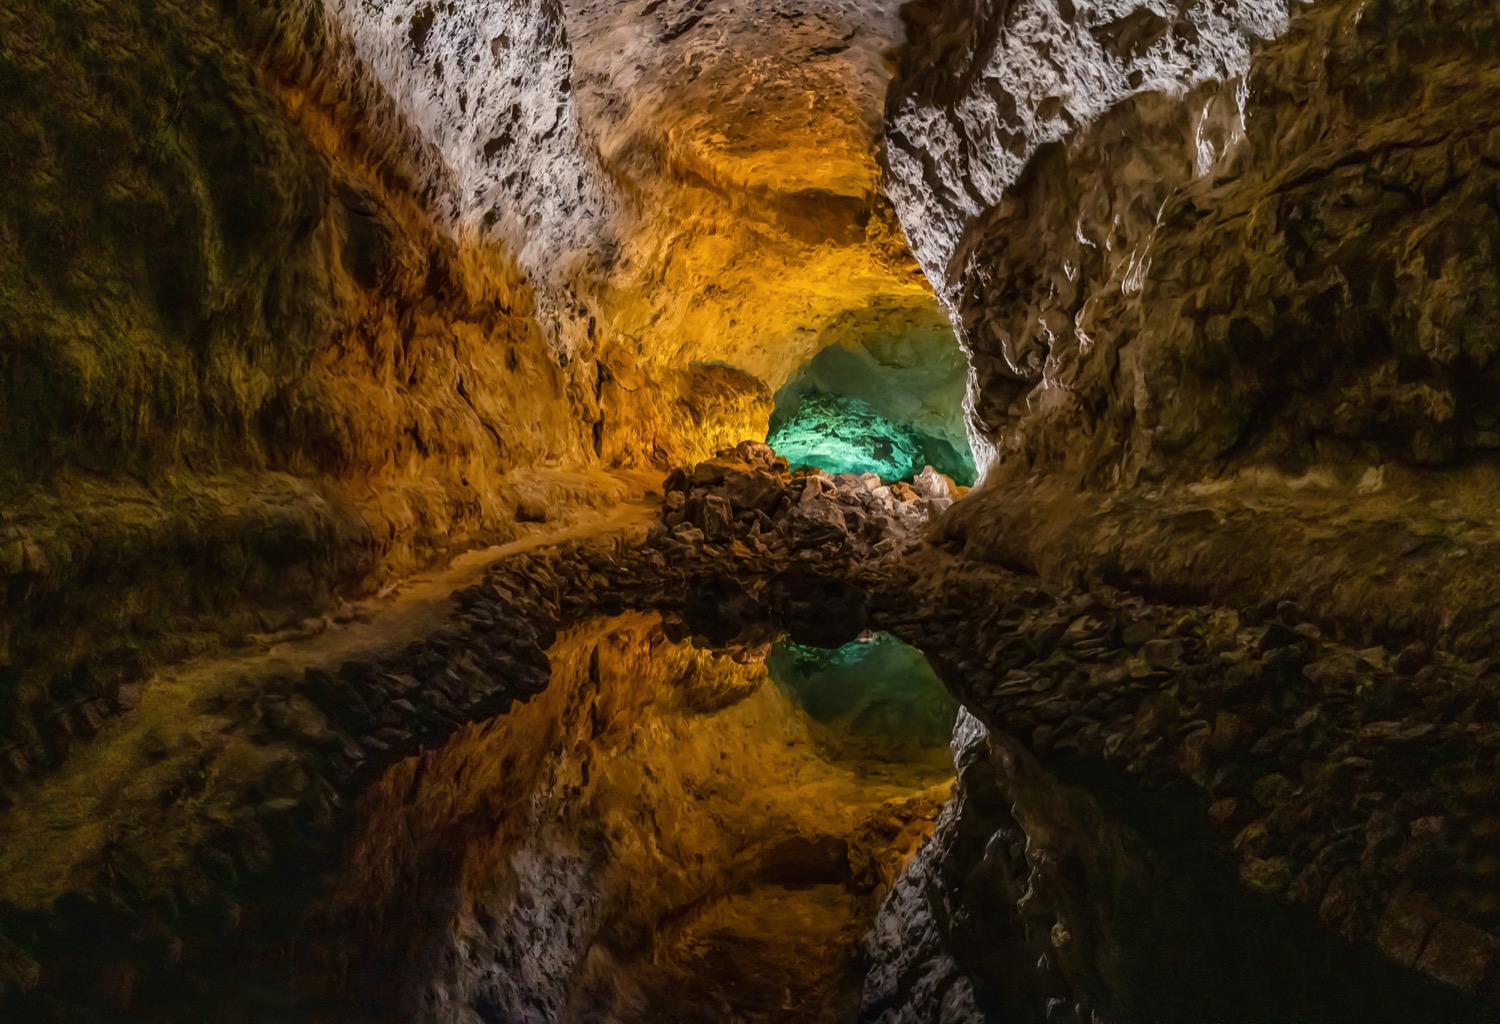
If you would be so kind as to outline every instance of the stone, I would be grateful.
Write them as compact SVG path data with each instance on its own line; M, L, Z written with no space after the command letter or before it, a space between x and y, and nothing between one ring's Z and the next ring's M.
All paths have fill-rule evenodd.
M837 505L831 502L811 501L804 499L789 515L789 531L793 545L804 548L846 540L849 534L844 514Z
M767 514L774 512L787 491L781 476L764 469L753 469L746 472L729 474L718 491L737 511L746 510Z
M1445 919L1434 926L1416 963L1418 968L1452 984L1473 988L1485 981L1500 960L1500 939L1469 924L1455 919Z
M705 540L712 542L726 541L733 533L733 508L729 500L717 494L710 494L703 499L702 514L699 521Z

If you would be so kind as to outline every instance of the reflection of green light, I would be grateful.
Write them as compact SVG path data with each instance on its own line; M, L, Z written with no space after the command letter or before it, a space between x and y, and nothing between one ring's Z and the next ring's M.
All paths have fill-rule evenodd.
M921 652L890 635L882 634L835 649L822 649L784 641L775 644L766 662L771 678L817 721L862 736L879 736L909 741L923 747L945 747L949 742L958 707Z
M864 399L815 391L802 397L791 415L772 429L767 442L794 466L814 466L830 473L875 473L886 480L909 479L929 464L964 485L972 484L977 472L970 452L959 452L945 439L934 437L906 424L897 423L880 416Z

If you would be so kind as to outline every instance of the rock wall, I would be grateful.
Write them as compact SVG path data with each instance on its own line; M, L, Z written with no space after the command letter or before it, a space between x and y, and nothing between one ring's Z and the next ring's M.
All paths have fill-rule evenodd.
M930 0L905 7L909 38L887 106L886 162L891 175L887 186L913 248L928 275L946 296L960 283L968 237L986 211L1000 203L1040 148L1064 140L1131 96L1161 92L1176 94L1192 86L1241 74L1248 68L1251 39L1273 36L1286 26L1286 6L1276 0L1245 0L1225 5L1190 3L1174 7L1152 2L1101 4L1034 0L1004 5L948 0Z
M821 347L878 333L925 335L942 319L878 189L875 155L889 56L902 31L892 2L868 8L829 0L812 5L677 2L640 6L578 2L492 10L414 0L382 5L351 1L326 5L326 31L338 41L332 79L353 83L357 106L371 112L362 127L404 154L417 185L456 237L504 243L533 288L542 325L559 357L589 363L602 412L598 446L606 460L639 465L661 457L702 457L748 436L764 437L769 394ZM706 367L720 398L706 406L686 400L701 391Z
M1227 602L1297 600L1350 636L1386 628L1464 643L1490 626L1467 622L1488 606L1490 542L1483 509L1496 437L1492 346L1500 338L1495 97L1500 84L1494 7L1416 1L1372 7L1336 1L1282 11L1275 4L1165 13L1026 3L982 12L957 3L919 7L888 110L890 193L916 250L947 300L972 361L971 421L994 485L954 518L973 553L1063 576L1080 574ZM1444 551L1473 553L1475 564L1429 565L1417 537Z
M1440 466L1495 446L1490 374L1497 328L1495 121L1488 115L1497 86L1495 11L1415 2L1373 9L1335 2L1299 10L1285 34L1186 77L1168 93L1147 76L1142 93L1070 115L1069 129L1030 152L962 226L942 264L980 376L976 420L1009 460L1075 469L1095 479L1188 478L1250 458L1309 462L1365 459ZM1204 41L1219 34L1189 11L1181 28L1161 31ZM964 137L985 152L989 138L971 126ZM1007 27L1006 40L1032 31L1018 22ZM1023 111L1038 101L1035 93L1016 101Z
M668 0L662 4L628 5L571 0L563 4L578 71L576 94L582 124L623 195L608 279L598 283L587 303L598 312L600 358L612 369L601 393L621 405L642 393L642 381L675 379L684 367L732 366L746 388L763 388L765 400L821 348L875 337L925 337L944 325L930 288L914 263L879 188L875 154L890 51L901 39L895 3L855 4L844 2L732 4L721 0ZM769 401L740 423L739 436L718 435L696 453L700 458L747 437L764 438ZM607 452L637 448L630 424L607 421L603 441Z
M89 732L114 701L114 683L216 636L266 631L479 540L509 535L521 502L563 509L609 490L579 479L543 486L535 470L581 468L597 460L592 433L599 414L592 369L562 365L537 317L537 297L514 250L455 233L412 121L381 122L394 104L340 64L346 46L317 8L299 4L217 6L188 3L12 5L4 11L5 161L10 182L0 208L0 482L0 569L7 585L0 620L0 737L27 745L33 765L55 758L73 732ZM528 29L529 79L510 87L558 95L568 52L536 7L518 2L502 9Z

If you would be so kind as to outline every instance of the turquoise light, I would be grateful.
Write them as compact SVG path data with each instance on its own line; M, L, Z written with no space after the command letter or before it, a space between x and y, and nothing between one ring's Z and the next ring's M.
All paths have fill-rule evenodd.
M881 416L868 402L856 397L816 391L801 396L794 410L779 423L776 416L767 442L794 466L812 466L830 473L877 473L884 481L909 480L929 464L962 485L972 485L977 474L971 452L956 450L951 442Z
M799 703L814 720L857 736L874 736L906 742L925 749L944 748L949 744L959 706L919 650L886 633L833 649L810 647L783 640L774 645L766 663L770 676L782 690Z

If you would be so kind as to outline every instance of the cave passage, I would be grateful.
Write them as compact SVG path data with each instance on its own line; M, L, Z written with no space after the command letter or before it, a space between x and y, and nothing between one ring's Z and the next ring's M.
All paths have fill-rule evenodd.
M1500 0L637 0L5 0L0 9L0 889L0 1024L1460 1024L1500 1021Z
M971 486L978 475L963 420L963 400L968 366L952 332L931 331L911 337L878 336L846 345L837 343L823 348L776 393L767 442L794 466L811 466L836 474L875 473L887 482L912 479L929 465L963 486Z

